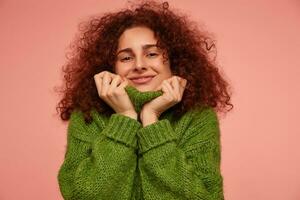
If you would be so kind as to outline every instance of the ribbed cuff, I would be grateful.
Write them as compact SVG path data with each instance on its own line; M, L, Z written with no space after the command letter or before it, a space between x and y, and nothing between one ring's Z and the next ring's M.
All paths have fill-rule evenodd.
M139 141L138 145L139 149L139 153L142 154L151 149L157 146L176 139L173 128L172 127L169 120L167 119L163 119L140 129L137 134Z
M115 113L111 115L107 125L103 131L103 134L110 138L123 143L135 149L137 149L137 141L136 134L139 129L140 129L141 125L141 123L134 119L124 115L116 113Z

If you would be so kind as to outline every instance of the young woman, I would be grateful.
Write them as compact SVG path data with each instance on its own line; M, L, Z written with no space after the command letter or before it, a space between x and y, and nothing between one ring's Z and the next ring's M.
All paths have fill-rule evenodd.
M101 199L146 199L181 199L195 199L224 200L223 181L220 168L221 156L220 131L217 112L225 111L226 106L232 106L228 92L228 85L209 56L206 44L207 36L196 28L184 15L177 14L169 9L168 3L159 4L150 0L131 8L93 18L83 27L81 37L74 41L72 56L64 68L65 80L64 96L57 106L63 120L69 120L65 158L58 174L58 180L62 196L66 199L78 200Z

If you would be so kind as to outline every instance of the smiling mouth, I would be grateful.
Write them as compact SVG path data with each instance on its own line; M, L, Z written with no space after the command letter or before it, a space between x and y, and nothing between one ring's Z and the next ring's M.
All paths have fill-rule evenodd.
M154 77L155 76L150 76L152 77L145 77L141 78L131 79L132 82L136 84L145 84L151 81Z

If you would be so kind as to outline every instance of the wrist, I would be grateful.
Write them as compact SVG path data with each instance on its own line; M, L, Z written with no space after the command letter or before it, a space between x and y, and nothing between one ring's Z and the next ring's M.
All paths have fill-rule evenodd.
M140 116L143 127L144 127L153 123L157 122L158 120L158 116L150 112L144 111L145 112L141 112L141 116Z
M137 120L138 116L136 112L134 111L129 111L120 113L118 113L123 115L134 119Z

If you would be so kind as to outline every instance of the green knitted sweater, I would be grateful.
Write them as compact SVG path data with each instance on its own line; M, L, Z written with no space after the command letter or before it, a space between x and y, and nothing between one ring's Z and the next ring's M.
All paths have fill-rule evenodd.
M208 107L201 111L196 109L187 112L179 119L174 119L171 112L165 112L159 117L159 121L143 127L140 121L120 114L114 113L108 118L94 110L91 113L93 120L90 125L84 122L83 114L78 110L72 112L67 131L67 146L64 160L58 172L58 182L62 196L67 200L138 200L142 199L149 200L181 200L185 199L198 200L223 200L223 178L221 174L220 165L221 158L220 153L221 148L219 122L215 112L212 108ZM126 86L126 90L137 111L141 110L143 104L161 95L162 91L141 92L130 86Z

